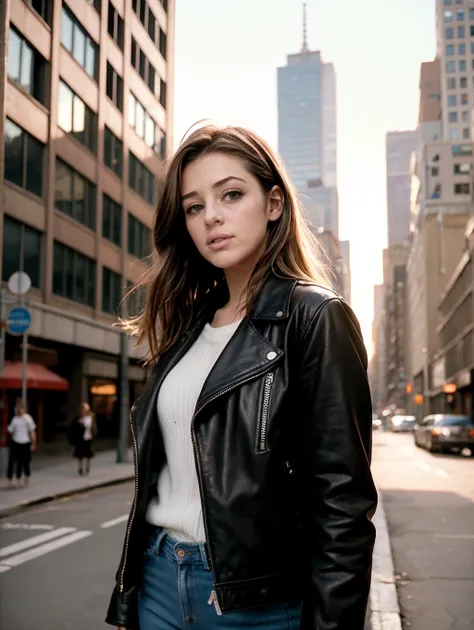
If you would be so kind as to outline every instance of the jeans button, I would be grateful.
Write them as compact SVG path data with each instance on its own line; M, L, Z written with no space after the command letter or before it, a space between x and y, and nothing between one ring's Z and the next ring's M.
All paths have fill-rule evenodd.
M183 549L179 549L177 552L177 556L180 558L184 558L185 554L185 551Z

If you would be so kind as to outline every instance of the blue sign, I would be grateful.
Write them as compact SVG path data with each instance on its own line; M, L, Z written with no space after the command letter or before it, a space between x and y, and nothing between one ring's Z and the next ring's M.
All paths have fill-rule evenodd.
M10 310L8 314L7 323L7 329L10 334L15 335L21 335L25 333L29 328L31 324L31 314L29 310L23 307L15 307Z

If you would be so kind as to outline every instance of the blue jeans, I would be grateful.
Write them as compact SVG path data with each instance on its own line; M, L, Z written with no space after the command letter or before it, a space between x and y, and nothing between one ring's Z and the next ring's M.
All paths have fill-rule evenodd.
M301 611L300 603L285 604L219 615L218 606L212 599L213 589L213 576L208 563L204 546L200 544L178 542L168 535L165 530L158 528L151 538L145 556L142 585L139 594L139 622L140 630L224 630L253 629L257 627L262 630L296 630L300 629Z

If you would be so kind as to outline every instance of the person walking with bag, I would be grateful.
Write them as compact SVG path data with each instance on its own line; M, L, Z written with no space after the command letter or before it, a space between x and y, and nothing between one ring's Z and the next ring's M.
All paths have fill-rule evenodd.
M191 133L167 165L153 226L155 262L148 275L145 312L124 324L124 329L147 343L153 371L130 413L135 469L135 491L106 622L126 630L246 629L279 630L364 630L375 530L371 520L378 499L370 471L372 410L367 375L367 357L358 322L347 302L324 286L325 278L317 247L294 189L279 158L262 138L243 128L206 126Z
M21 486L22 475L23 477L23 484L26 488L29 484L31 473L31 453L35 451L36 447L36 425L33 419L26 411L26 407L22 401L17 401L15 409L15 414L8 427L8 432L10 435L10 449L7 475L9 488L15 488L13 480L14 472L17 482L17 487Z
M90 472L91 460L94 455L92 449L92 442L97 432L97 427L94 413L92 412L89 404L83 401L79 408L79 416L74 420L71 428L70 441L75 447L74 456L78 461L78 475L88 475ZM83 463L85 459L85 468Z

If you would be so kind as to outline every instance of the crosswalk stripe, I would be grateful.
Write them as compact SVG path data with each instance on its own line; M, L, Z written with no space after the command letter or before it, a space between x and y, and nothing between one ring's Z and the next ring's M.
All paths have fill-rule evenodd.
M58 539L34 548L10 557L2 561L2 566L14 567L41 556L55 550L73 543L92 535L93 531L76 531L76 532Z
M106 522L103 523L99 526L102 528L109 528L113 526L117 525L127 520L129 516L130 515L126 514Z
M20 552L24 550L46 542L51 540L76 531L76 528L68 527L62 527L27 539L7 546L0 549L0 558Z

